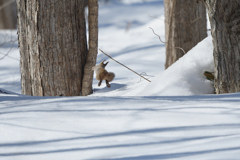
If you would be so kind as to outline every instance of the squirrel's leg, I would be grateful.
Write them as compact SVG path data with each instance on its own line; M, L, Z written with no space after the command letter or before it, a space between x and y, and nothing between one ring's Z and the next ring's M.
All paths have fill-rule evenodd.
M100 86L102 82L103 78L102 74L99 75L99 80L100 80L98 84L98 86Z
M98 86L100 86L102 82L102 80L100 80L98 84Z
M106 81L106 85L109 89L111 86L108 81L109 80L104 80Z

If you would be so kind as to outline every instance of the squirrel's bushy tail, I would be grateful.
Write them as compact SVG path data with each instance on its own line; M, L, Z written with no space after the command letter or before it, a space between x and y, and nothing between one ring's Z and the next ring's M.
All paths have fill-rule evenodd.
M113 72L109 72L107 76L108 83L109 82L110 82L115 78L115 74Z

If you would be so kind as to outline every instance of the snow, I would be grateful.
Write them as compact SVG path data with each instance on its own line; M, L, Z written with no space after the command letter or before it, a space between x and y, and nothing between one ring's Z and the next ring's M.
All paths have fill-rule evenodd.
M0 61L0 90L10 94L0 93L0 160L70 160L90 159L101 160L146 160L157 159L200 160L204 159L229 160L239 160L240 146L240 97L240 93L217 95L213 94L213 84L204 77L204 71L213 71L212 43L209 36L164 72L165 47L152 32L148 27L152 27L164 40L164 24L163 1L153 0L137 1L124 0L124 3L116 1L100 6L99 48L137 72L147 74L146 78L151 79L151 84L111 60L99 52L97 62L107 59L109 63L106 69L116 73L116 79L111 83L112 87L108 89L103 82L101 87L97 86L98 80L93 80L94 94L86 97L34 97L21 95L21 90L19 64L19 55L16 31L1 31L0 43L7 41L14 41L0 47L0 58L10 50L9 54ZM131 21L131 26L127 31L126 28Z
M115 96L164 96L193 95L210 94L214 93L213 83L211 81L207 80L203 73L206 71L213 72L214 70L213 57L212 53L213 49L211 42L211 37L208 37L197 45L184 56L171 66L167 70L156 75L154 78L150 79L151 83L145 80L141 82L130 85L125 87L125 91L122 87L109 92L102 93L102 91L98 91L93 94L93 96L110 96L108 95Z

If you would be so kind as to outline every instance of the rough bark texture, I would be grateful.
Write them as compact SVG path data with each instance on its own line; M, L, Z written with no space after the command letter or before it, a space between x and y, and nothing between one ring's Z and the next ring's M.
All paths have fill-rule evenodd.
M213 53L214 57L215 69L215 79L214 84L217 94L226 93L236 92L240 92L240 0L205 0L204 2L207 8L208 13L211 25L211 34L212 32L214 50Z
M17 0L18 10L18 28L20 52L21 58L20 63L21 73L22 93L27 95L42 96L57 96L61 95L66 96L77 96L81 94L82 86L83 68L85 64L87 51L85 19L83 2L80 0Z
M165 10L165 28L166 50L166 58L165 67L166 69L184 55L184 52L180 49L174 47L181 47L187 52L196 45L200 41L207 37L206 10L202 3L197 4L195 0L164 0Z
M0 29L16 29L17 21L16 4L16 2L11 0L0 0Z
M98 49L98 0L88 0L89 4L88 6L89 10L88 20L89 26L89 52L87 58L87 62L85 66L84 73L83 84L82 95L85 96L86 96L92 93L92 88L93 74L92 67L95 66L97 57Z

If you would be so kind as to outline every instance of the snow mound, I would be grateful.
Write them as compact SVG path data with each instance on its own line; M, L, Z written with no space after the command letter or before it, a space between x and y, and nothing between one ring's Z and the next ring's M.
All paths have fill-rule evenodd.
M98 95L105 96L180 96L178 95L185 96L190 95L213 94L214 92L213 83L205 78L204 73L206 71L213 72L214 68L213 56L212 51L213 53L213 48L211 40L211 37L208 37L202 41L170 67L168 69L152 78L150 83L144 80L142 82L138 83L115 90L108 92L103 93L103 92L99 93L97 92L92 95L97 97Z

